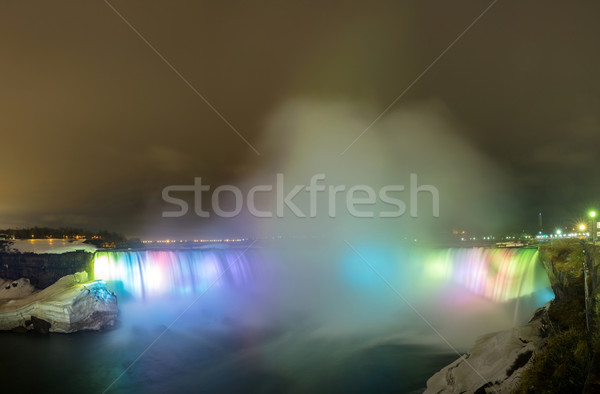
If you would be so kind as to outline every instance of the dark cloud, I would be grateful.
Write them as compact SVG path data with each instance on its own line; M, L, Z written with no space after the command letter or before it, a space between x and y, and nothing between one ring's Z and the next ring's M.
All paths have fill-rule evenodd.
M3 190L0 196L0 225L68 224L115 229L134 235L147 233L147 226L160 218L160 192L166 184L191 183L194 176L202 176L208 183L241 182L268 165L247 146L104 2L12 2L5 2L0 18L1 77L0 122L2 133ZM488 5L478 1L450 2L415 2L263 3L129 2L115 1L111 4L252 144L258 146L266 135L269 121L283 104L295 100L364 103L365 113L381 113ZM600 5L593 2L570 3L555 1L533 2L499 1L393 108L400 111L422 101L437 100L461 127L455 132L502 174L502 183L496 192L498 211L506 211L502 226L535 226L538 210L544 210L553 222L562 223L597 201L600 188L594 169L598 164L599 128L600 54L596 49ZM340 139L340 151L362 131L349 128ZM349 154L361 154L361 139ZM389 138L390 144L402 144L398 138Z

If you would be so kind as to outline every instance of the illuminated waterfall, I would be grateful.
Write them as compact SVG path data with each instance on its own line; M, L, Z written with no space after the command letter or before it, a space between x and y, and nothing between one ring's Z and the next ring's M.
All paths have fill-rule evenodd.
M283 299L286 294L293 293L287 299L291 302L303 302L302 308L322 308L325 298L314 304L306 298L313 294L327 294L327 300L341 294L349 294L358 298L375 296L390 304L398 304L398 299L362 259L363 258L400 292L410 295L414 302L431 302L451 308L468 300L474 303L478 300L499 304L516 301L515 316L521 299L528 299L524 312L531 313L531 307L538 307L553 298L548 279L538 257L537 249L496 249L482 248L420 249L407 250L362 245L356 247L362 258L352 251L332 265L342 269L331 276L330 270L334 256L322 256L310 264L307 260L279 259L274 263L258 257L255 252L232 249L96 252L94 269L96 278L106 280L110 288L119 294L140 299L197 294L211 287L229 289L237 293L251 285L258 286L271 299ZM258 268L262 271L271 271L271 281L257 280Z
M253 274L248 258L249 251L212 249L208 250L137 251L117 252L96 252L94 266L94 272L96 279L105 279L114 290L138 298L149 298L168 295L184 295L202 292L210 286L218 287L224 284L241 285L252 280Z
M550 284L545 272L538 258L538 249L506 249L466 248L431 251L424 254L424 267L425 275L428 280L439 280L454 283L477 295L496 302L503 302L543 291L548 297Z
M482 334L507 329L527 322L534 311L554 297L536 249L498 249L474 248L429 249L376 242L353 242L353 249L327 241L297 241L289 242L272 242L244 251L240 249L164 250L96 252L94 269L96 278L106 280L109 288L117 293L122 327L118 344L135 343L141 351L167 326L170 333L160 340L174 341L154 347L163 350L151 357L143 357L141 370L151 371L146 375L140 375L135 384L156 371L184 369L193 354L211 354L221 348L225 352L239 344L241 351L219 363L219 368L245 369L236 360L246 359L251 365L264 364L271 373L280 373L290 376L300 370L311 376L343 361L375 349L389 349L391 345L430 346L448 352L448 343L463 353ZM196 363L191 376L197 373Z
M349 288L343 298L370 319L411 319L415 317L413 308L417 310L449 338L467 343L473 337L489 331L506 328L526 322L535 310L554 298L547 275L535 249L489 248L460 248L440 249L404 248L380 244L356 243L354 250L346 250L337 266L339 274ZM418 324L418 320L408 324ZM340 308L345 305L333 305Z

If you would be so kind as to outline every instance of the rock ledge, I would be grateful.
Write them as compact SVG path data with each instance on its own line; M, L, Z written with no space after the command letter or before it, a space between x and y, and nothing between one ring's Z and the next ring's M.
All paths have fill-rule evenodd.
M545 332L545 325L548 320L547 315L549 304L537 310L528 324L499 332L480 336L470 351L432 376L427 382L426 394L453 393L512 393L517 386L523 372L532 365L535 355L546 343Z
M118 308L116 295L107 290L106 283L100 280L87 282L88 276L86 272L80 272L75 274L63 277L52 285L41 291L34 291L30 289L18 291L19 286L27 287L30 283L25 278L14 281L1 282L10 284L10 288L2 288L6 290L0 296L0 330L36 330L42 332L52 332L69 333L81 330L97 330L114 325L117 319ZM15 297L11 298L9 292L13 290Z

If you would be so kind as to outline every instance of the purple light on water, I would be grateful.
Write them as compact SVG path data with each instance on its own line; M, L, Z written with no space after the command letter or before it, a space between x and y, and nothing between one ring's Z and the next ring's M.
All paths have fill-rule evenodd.
M253 272L248 260L242 250L196 250L182 251L175 251L106 252L97 252L94 263L94 271L96 279L104 279L117 291L135 298L145 299L173 295L185 295L204 291L210 286L219 287L229 283L238 286L242 285L252 280Z

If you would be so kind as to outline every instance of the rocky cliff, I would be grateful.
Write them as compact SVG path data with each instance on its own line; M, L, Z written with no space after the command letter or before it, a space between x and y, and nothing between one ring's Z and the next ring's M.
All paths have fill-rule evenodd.
M425 392L430 394L439 393L510 393L514 392L524 371L531 366L535 356L546 343L546 327L548 319L548 304L543 308L538 309L528 324L496 333L483 335L479 338L469 352L431 377L427 382L427 388Z
M97 281L87 282L88 275L85 271L71 275L65 276L52 285L40 291L35 291L27 279L21 279L14 281L0 280L4 286L0 292L0 330L30 330L34 329L44 332L55 332L68 333L83 330L97 330L115 325L118 311L116 295L107 290L105 281Z

